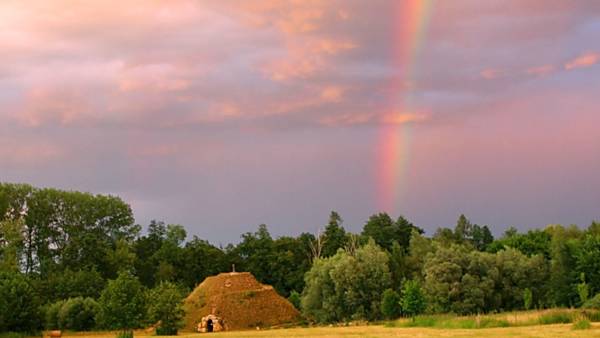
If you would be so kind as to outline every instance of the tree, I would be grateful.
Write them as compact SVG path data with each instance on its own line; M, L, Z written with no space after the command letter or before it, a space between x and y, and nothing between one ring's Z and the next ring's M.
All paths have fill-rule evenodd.
M140 327L145 313L145 300L143 287L135 277L126 272L121 272L115 280L109 281L105 289L103 290L99 300L100 312L99 310L97 321L101 327L108 329L113 329L128 330Z
M178 330L183 324L182 320L184 313L182 306L182 302L184 297L182 292L175 284L168 282L161 282L158 286L148 291L148 301L147 318L152 323L159 323L156 329L156 335L176 335Z
M525 310L529 310L531 307L533 299L532 293L530 288L526 288L523 293L524 306Z
M95 318L99 309L99 305L94 299L90 298L77 297L75 298L71 298L61 303L57 318L58 328L76 331L88 331L95 327Z
M473 234L473 224L468 220L464 214L461 214L458 220L454 230L454 234L456 239L458 243L463 243L466 241L471 239Z
M330 257L336 254L339 249L345 247L347 241L347 237L346 232L342 225L343 221L339 214L333 210L330 215L328 224L325 229L323 236L322 257Z
M426 307L426 300L418 282L413 280L408 280L410 281L406 281L402 289L402 311L406 314L414 318L417 315L423 313Z
M16 272L20 271L23 248L24 243L23 236L23 231L24 227L22 218L15 220L10 220L0 221L0 271L12 271Z
M391 289L386 289L383 294L381 305L381 312L386 319L393 319L398 317L401 313L401 299L398 293Z
M388 265L388 255L371 240L365 245L357 250L354 256L344 251L340 251L335 255L329 258L316 260L312 267L307 273L305 277L306 286L304 290L301 302L303 312L307 317L312 318L320 322L332 322L356 319L363 319L372 320L381 318L381 303L382 291L390 286L391 280Z
M398 243L402 249L406 252L408 248L413 229L422 234L423 230L415 226L402 216L399 217L397 221L395 221L386 213L380 213L371 216L363 228L362 235L367 238L371 236L379 246L389 251L391 250L394 242Z
M16 272L2 271L0 274L0 332L5 332L9 331L16 332L27 332L31 333L37 330L40 326L41 318L38 310L39 304L33 289L24 275Z
M591 294L595 294L600 292L600 235L593 235L587 234L576 248L573 242L571 247L574 257L576 269L580 274L583 273L588 282L589 292Z
M74 271L69 268L61 272L57 272L50 274L46 280L40 282L39 290L44 294L46 299L50 301L79 297L89 297L95 299L99 297L106 284L106 282L99 273L95 269L87 270L80 270Z

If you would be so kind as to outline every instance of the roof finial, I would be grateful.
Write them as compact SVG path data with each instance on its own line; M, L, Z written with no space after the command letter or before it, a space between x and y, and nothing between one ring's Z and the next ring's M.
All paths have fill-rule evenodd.
M235 264L232 264L232 272L235 273L236 272L235 269Z

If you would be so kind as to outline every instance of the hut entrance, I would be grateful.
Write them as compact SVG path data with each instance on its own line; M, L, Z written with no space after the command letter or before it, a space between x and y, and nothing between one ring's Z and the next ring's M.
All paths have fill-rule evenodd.
M213 323L212 319L208 319L207 324L207 332L213 332Z

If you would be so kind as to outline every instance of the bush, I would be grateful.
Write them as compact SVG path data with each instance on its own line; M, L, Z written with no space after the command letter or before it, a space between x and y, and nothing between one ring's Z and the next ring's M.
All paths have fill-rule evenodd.
M573 322L573 318L572 314L566 311L554 311L541 315L539 318L539 323L544 325L549 324L554 324L569 323Z
M182 327L182 320L184 313L182 306L183 294L174 283L166 282L161 282L158 286L148 292L148 298L149 302L148 311L148 319L153 323L160 323L156 330L156 335L176 335L179 328Z
M134 335L133 331L129 330L125 331L122 331L117 334L116 338L133 338L134 336Z
M582 308L587 309L600 309L600 293L598 294L596 294L593 298L589 299L583 304Z
M23 333L11 332L6 332L4 333L0 333L0 338L24 338L27 336Z
M413 317L420 314L424 311L426 306L426 302L425 297L417 281L410 280L405 282L402 289L402 311L406 314Z
M45 328L49 330L55 330L61 328L59 321L59 313L61 309L65 302L66 301L62 300L56 302L49 305L45 308Z
M589 320L585 319L581 319L579 320L573 324L572 329L575 330L584 330L589 329L591 328L591 324Z
M587 309L582 311L582 315L592 322L600 322L600 311L598 310L590 309L592 310Z
M99 307L97 302L91 298L75 297L67 300L62 306L58 314L58 320L59 328L63 329L67 329L75 331L88 331L95 327L95 318L98 312Z
M296 309L300 310L301 299L301 295L296 290L292 290L288 299L294 306Z
M140 327L145 313L145 300L143 287L135 277L127 273L120 273L117 279L109 281L106 288L102 292L99 302L99 309L96 321L100 327L108 329L116 329L127 330Z
M0 272L0 332L34 332L40 328L41 318L39 307L34 291L26 277L17 272Z
M401 308L400 303L401 299L398 293L391 289L386 289L383 294L381 306L381 311L384 317L388 319L396 318L400 316L401 312Z

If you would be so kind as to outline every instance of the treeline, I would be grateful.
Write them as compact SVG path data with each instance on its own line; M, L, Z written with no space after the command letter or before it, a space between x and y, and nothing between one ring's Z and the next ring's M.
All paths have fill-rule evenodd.
M318 234L304 233L296 237L272 238L265 225L260 225L256 232L243 234L239 244L217 247L197 237L187 240L185 227L152 221L145 232L136 224L130 207L118 197L38 188L21 184L0 184L0 331L34 331L43 327L82 330L97 328L131 328L158 321L165 306L171 310L170 315L181 311L174 299L184 295L208 276L231 270L233 264L238 271L251 271L259 281L274 286L278 292L292 301L310 321L331 322L359 319L373 320L401 315L413 315L422 311L466 314L561 306L579 306L600 291L600 223L595 222L585 229L555 225L522 233L511 227L499 238L495 240L487 226L474 224L461 214L455 226L438 229L432 237L425 237L423 230L402 216L395 219L384 213L372 215L358 234L346 232L340 215L333 211ZM123 306L128 312L115 316Z

